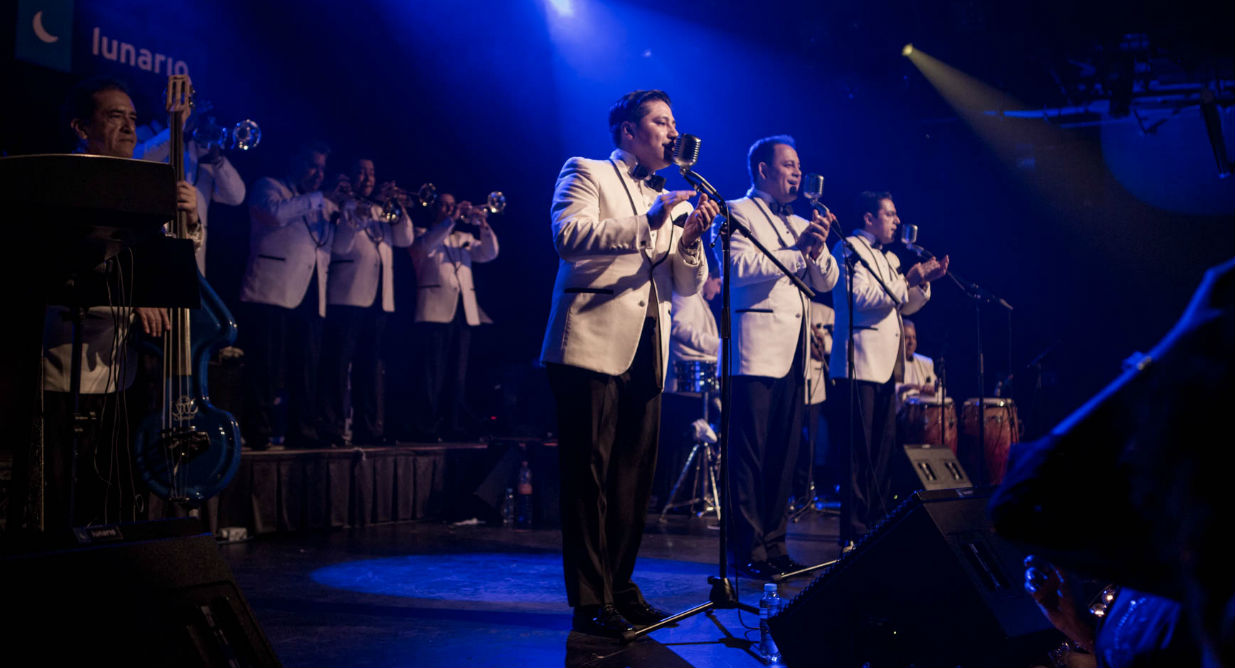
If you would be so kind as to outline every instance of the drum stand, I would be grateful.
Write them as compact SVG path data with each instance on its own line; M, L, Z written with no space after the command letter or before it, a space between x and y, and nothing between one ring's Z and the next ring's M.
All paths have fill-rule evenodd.
M710 393L705 391L701 393L703 404L703 417L692 425L694 432L694 444L659 516L659 522L664 523L668 511L675 508L686 507L694 508L696 504L703 504L702 509L694 513L699 518L713 512L718 520L722 520L718 481L721 457L715 434L711 432L709 414ZM693 486L694 496L688 500L675 503L679 490L693 467Z

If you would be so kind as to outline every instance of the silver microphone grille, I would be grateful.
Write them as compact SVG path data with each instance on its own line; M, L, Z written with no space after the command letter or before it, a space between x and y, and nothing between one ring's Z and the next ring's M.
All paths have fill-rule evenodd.
M811 173L806 176L803 192L804 196L811 200L815 200L822 196L824 188L824 177L819 174Z
M908 224L903 224L901 230L901 242L907 245L915 244L918 236L918 228L916 225Z
M697 162L698 158L700 141L698 137L688 134L684 134L679 136L675 142L674 147L673 162L680 167L685 168L690 168Z

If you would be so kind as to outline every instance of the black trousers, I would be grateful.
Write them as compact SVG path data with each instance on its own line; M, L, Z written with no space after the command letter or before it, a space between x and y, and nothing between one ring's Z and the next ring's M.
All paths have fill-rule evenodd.
M730 444L728 449L730 504L724 511L729 519L730 547L736 562L763 561L787 555L786 541L789 497L802 440L801 431L804 409L804 379L800 348L787 375L781 378L750 376L734 376L731 405Z
M321 363L321 438L342 445L349 395L352 412L352 441L363 444L380 440L384 434L381 406L384 383L383 367L381 354L387 314L381 309L380 295L371 307L330 305L324 327Z
M618 377L559 364L548 364L548 376L556 401L559 430L558 450L561 480L561 513L564 577L570 606L601 605L641 598L641 592L631 580L643 533L656 461L661 402L659 376L661 372L659 337L655 319L647 318L632 366Z
M827 399L848 407L850 387L854 390L854 407L847 419L836 420L833 441L847 455L841 465L842 503L840 529L840 539L842 543L858 539L892 509L891 489L889 471L895 446L895 383L891 380L885 383L837 379L836 391Z
M471 327L466 323L463 306L459 303L454 319L448 323L417 322L413 327L413 340L415 349L414 376L412 380L412 426L417 435L424 436L458 433L466 427L467 410L465 406L466 378L471 332Z
M316 281L310 283L305 297L295 310L264 304L247 304L245 320L240 328L245 334L245 366L247 381L245 385L245 421L241 428L247 445L259 447L277 433L275 418L276 401L286 395L286 427L282 430L288 446L311 446L319 444L317 395L323 320L318 314Z

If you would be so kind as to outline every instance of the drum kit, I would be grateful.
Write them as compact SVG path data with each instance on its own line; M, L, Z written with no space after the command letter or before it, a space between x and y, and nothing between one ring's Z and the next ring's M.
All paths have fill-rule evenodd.
M959 423L953 399L949 397L940 402L927 397L911 396L906 399L897 416L897 424L902 444L927 444L949 448L965 464L980 467L987 483L998 484L1005 474L1009 450L1020 438L1020 426L1015 403L1011 398L988 397L981 400L983 410L979 410L979 398L967 399L962 405ZM980 418L985 420L984 428L979 423Z
M675 360L674 365L678 392L698 394L702 402L702 416L692 424L692 448L660 514L659 521L664 522L667 513L674 508L690 508L698 518L713 513L717 519L721 520L720 497L720 450L716 433L710 422L709 416L712 398L719 389L719 381L716 362L699 360ZM684 501L675 501L687 478L693 475L691 498Z

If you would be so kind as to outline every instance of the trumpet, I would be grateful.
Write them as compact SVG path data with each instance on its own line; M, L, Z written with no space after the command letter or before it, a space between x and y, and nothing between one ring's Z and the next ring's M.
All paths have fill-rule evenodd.
M437 201L438 195L436 188L432 183L426 182L420 186L416 194L420 206L426 208L434 205Z
M507 204L506 198L502 192L498 191L491 191L487 197L485 208L487 208L490 215L496 215L501 214L505 211Z
M244 119L229 127L223 127L218 124L213 116L208 116L198 125L193 134L194 140L205 149L232 150L248 151L254 148L260 143L262 135L260 127L256 122L250 119Z
M379 191L383 194L380 202L374 200L374 204L380 205L382 209L381 218L384 222L391 224L398 222L406 213L409 193L396 185L394 181L383 183Z

